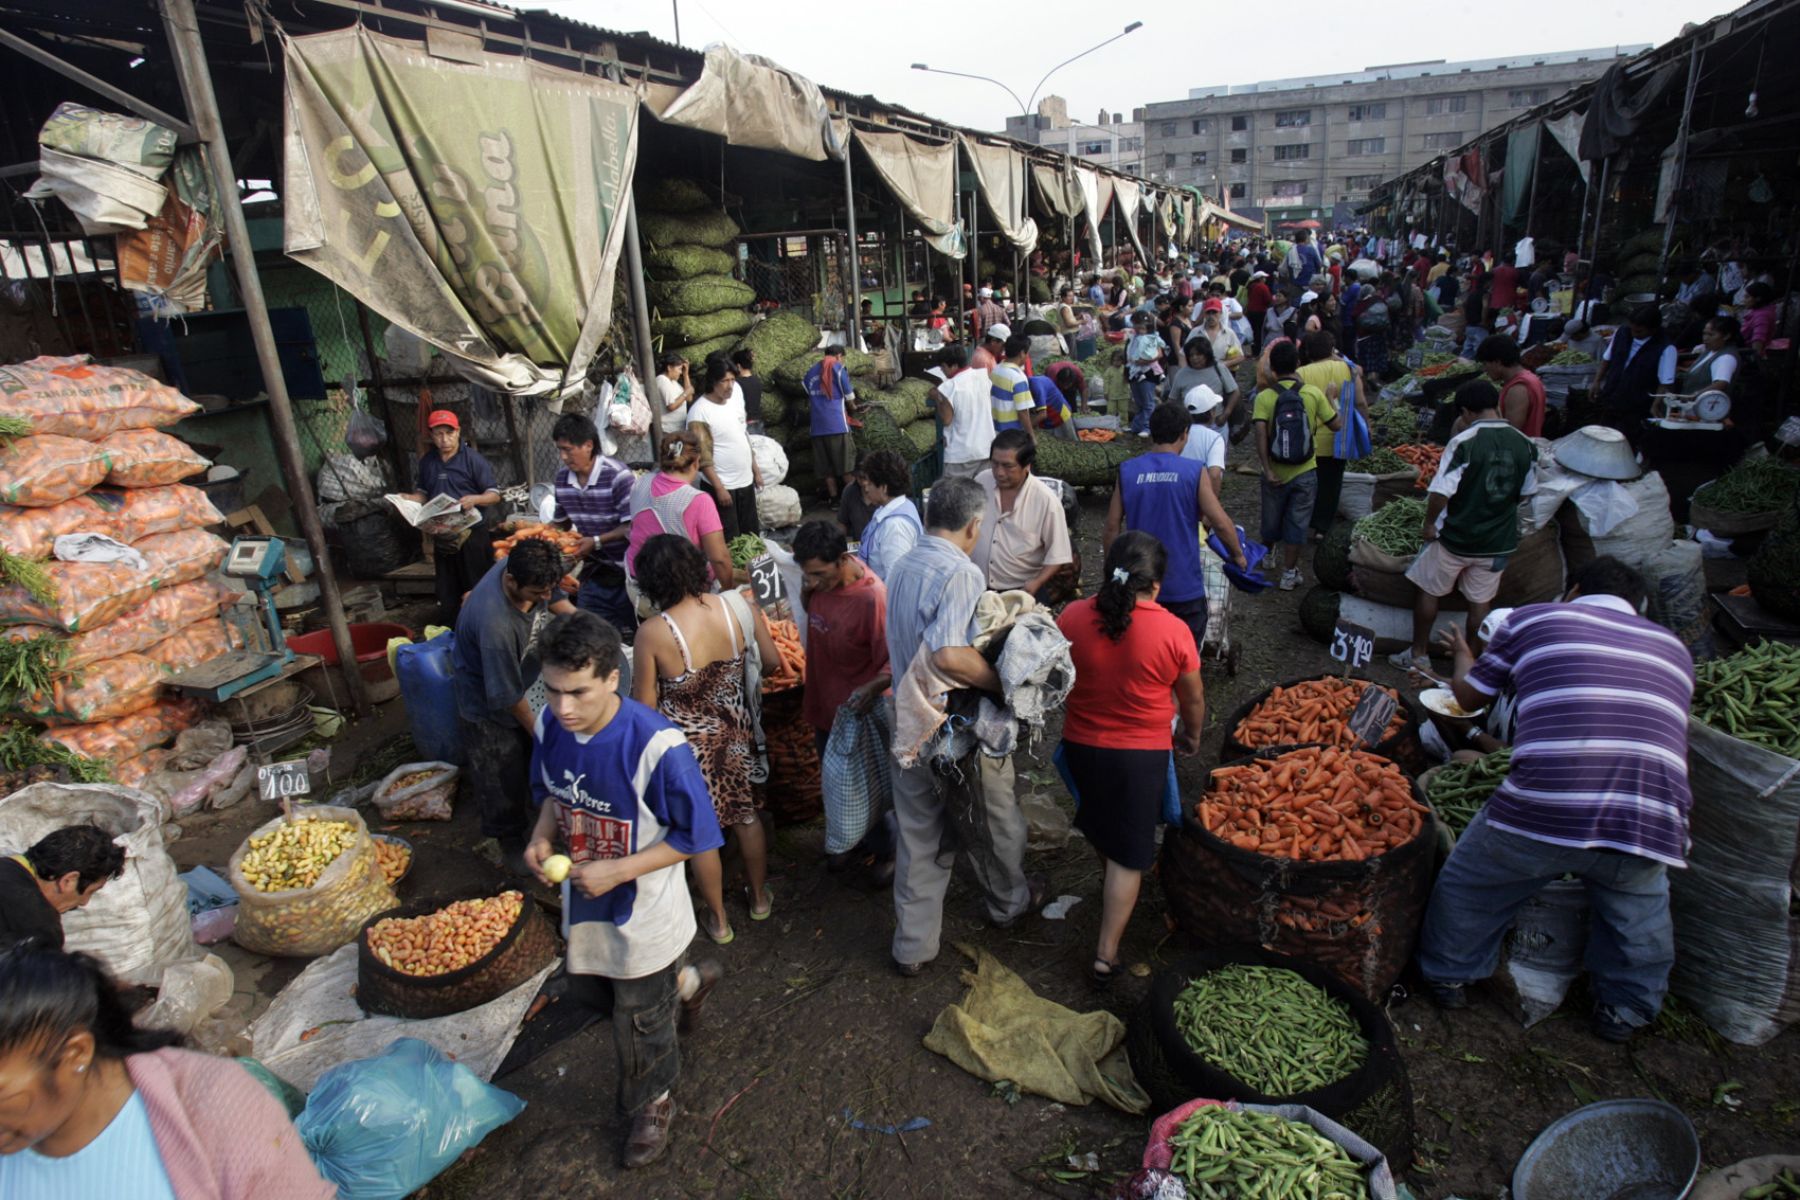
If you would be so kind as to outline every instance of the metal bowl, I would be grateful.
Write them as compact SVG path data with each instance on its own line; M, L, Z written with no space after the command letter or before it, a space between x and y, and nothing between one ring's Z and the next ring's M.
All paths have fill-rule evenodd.
M1595 478L1627 482L1640 477L1642 470L1624 433L1606 426L1591 425L1578 429L1553 443L1552 452L1556 461L1568 470Z
M1691 1192L1700 1164L1700 1146L1692 1124L1675 1106L1651 1099L1624 1099L1593 1103L1566 1115L1549 1125L1525 1151L1512 1176L1513 1200L1682 1200Z

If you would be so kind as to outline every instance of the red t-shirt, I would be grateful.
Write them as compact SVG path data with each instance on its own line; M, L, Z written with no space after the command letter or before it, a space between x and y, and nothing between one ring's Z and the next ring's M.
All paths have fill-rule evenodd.
M1093 597L1069 604L1058 619L1058 627L1069 640L1077 680L1066 701L1063 736L1080 745L1124 749L1169 750L1173 745L1171 725L1177 714L1173 690L1179 676L1200 669L1192 632L1187 625L1158 604L1140 599L1124 636L1116 643L1102 631Z
M806 602L808 623L803 718L816 729L829 730L837 712L852 692L888 669L888 658L885 625L887 599L884 584L872 571L862 567L862 576L853 583L829 591L809 593Z
M1272 292L1263 280L1256 280L1248 285L1244 307L1247 313L1254 315L1266 312L1272 304Z
M1489 300L1490 306L1496 309L1510 308L1515 304L1519 278L1519 271L1514 267L1503 263L1492 270Z

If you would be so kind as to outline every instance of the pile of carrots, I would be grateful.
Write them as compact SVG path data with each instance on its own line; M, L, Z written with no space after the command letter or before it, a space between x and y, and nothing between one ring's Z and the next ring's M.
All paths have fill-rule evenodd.
M1427 444L1410 444L1394 447L1394 452L1406 462L1417 467L1420 471L1415 484L1417 490L1424 491L1428 489L1437 472L1444 447Z
M1117 439L1118 435L1116 431L1100 428L1079 429L1076 434L1079 441L1097 443L1109 443Z
M540 523L529 523L514 527L509 535L494 542L493 549L496 560L508 555L517 543L523 540L534 539L548 542L566 558L573 558L579 551L583 536L572 530L564 530Z
M772 668L766 668L762 678L762 691L766 693L784 690L801 685L805 671L805 656L796 624L791 620L770 620L770 629L781 656L780 663Z
M1364 861L1411 841L1422 829L1428 810L1413 797L1409 780L1393 762L1365 752L1328 747L1304 747L1279 756L1219 768L1213 772L1209 791L1197 806L1197 815L1208 832L1242 850L1299 861Z
M1320 744L1348 749L1358 743L1347 722L1369 683L1363 680L1326 676L1285 687L1277 686L1240 722L1232 738L1241 745L1252 750L1278 746ZM1384 741L1402 731L1407 721L1403 707L1397 709L1379 740ZM1392 689L1385 689L1398 700Z

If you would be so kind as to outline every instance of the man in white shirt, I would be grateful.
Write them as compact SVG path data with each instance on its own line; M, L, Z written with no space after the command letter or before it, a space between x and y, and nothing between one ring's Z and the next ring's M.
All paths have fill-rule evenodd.
M747 420L742 392L737 386L728 360L709 361L703 393L690 404L688 425L706 424L712 439L712 465L706 472L717 502L725 536L728 541L745 533L760 533L756 494L763 484L748 441Z
M1010 429L997 434L990 451L990 468L975 477L987 499L980 534L969 556L983 574L989 588L996 591L1023 590L1048 603L1044 590L1074 558L1060 495L1032 472L1036 446L1024 429Z
M944 476L950 478L972 478L988 466L988 459L995 432L992 412L991 383L986 369L969 367L967 351L961 345L949 345L940 352L939 362L944 372L944 381L934 391L934 404L944 430Z
M689 404L694 398L688 363L679 353L666 353L658 360L659 370L654 382L661 410L660 429L661 434L680 433L685 428Z

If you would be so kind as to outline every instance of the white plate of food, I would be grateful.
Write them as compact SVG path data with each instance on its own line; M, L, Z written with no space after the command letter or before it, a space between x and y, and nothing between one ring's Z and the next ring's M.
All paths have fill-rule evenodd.
M1472 711L1463 709L1456 701L1454 693L1449 688L1431 688L1420 692L1419 701L1433 713L1455 719L1471 719L1480 717L1487 711L1485 707Z

